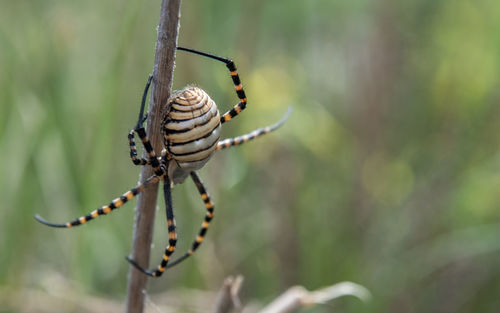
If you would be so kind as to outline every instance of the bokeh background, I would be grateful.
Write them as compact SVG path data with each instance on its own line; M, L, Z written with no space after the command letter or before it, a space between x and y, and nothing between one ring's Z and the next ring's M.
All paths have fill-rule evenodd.
M219 289L225 276L241 273L245 278L242 294L243 303L267 303L292 285L301 285L311 290L347 280L362 284L372 292L373 300L365 304L350 296L306 311L311 312L498 312L500 305L500 76L500 3L496 1L441 1L253 0L183 1L179 44L235 59L250 102L247 111L224 127L223 137L235 136L278 121L290 105L295 109L288 123L278 131L246 145L218 153L200 173L216 204L216 217L204 244L194 257L150 283L149 295L177 295L180 289L189 295L180 305L180 311L194 312L193 303ZM2 1L0 20L0 312L109 312L123 309L128 265L124 258L130 251L135 202L104 218L77 229L59 230L37 224L32 216L37 213L55 222L64 222L103 205L136 184L140 168L133 167L128 156L127 133L135 121L144 84L152 68L160 1L141 0L35 1ZM237 102L228 72L222 64L204 58L178 53L174 89L193 83L208 91L224 112ZM191 181L173 189L181 251L188 248L204 216L204 208ZM157 265L167 238L160 199L151 266ZM208 300L200 309L209 311L212 305Z

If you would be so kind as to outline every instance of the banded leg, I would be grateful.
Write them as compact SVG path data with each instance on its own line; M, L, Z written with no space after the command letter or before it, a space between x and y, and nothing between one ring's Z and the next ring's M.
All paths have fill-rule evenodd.
M166 213L169 238L168 245L164 252L164 254L161 262L158 266L156 270L147 270L142 267L129 257L127 255L126 259L137 269L145 274L153 277L157 277L161 276L167 267L168 262L170 257L175 250L177 239L175 219L173 213L172 202L170 181L167 179L164 183L164 194L166 209Z
M130 131L130 132L128 136L130 149L130 155L132 162L136 165L151 165L151 160L146 158L138 158L137 155L137 150L134 136L135 132L134 130ZM158 162L162 163L161 162L162 157L157 157Z
M274 124L266 127L257 129L247 134L233 138L230 138L219 141L216 148L218 150L226 149L232 146L236 146L254 139L261 136L269 133L277 129L283 125L289 117L293 109L290 107L287 112L282 118L281 120Z
M137 150L135 142L135 131L131 130L129 133L128 137L130 150L130 155L132 162L136 165L147 165L151 164L150 160L149 160L145 158L138 158L137 155Z
M131 146L130 155L133 163L137 165L143 165L150 164L152 167L155 175L159 176L163 176L164 172L160 165L159 159L154 150L151 143L147 137L145 129L143 127L131 130L129 134L129 143L134 142ZM137 133L143 144L143 146L146 151L148 158L146 159L143 158L139 159L137 157L137 152L135 147L134 134Z
M130 149L130 155L132 162L136 165L143 165L150 164L153 168L155 175L160 176L164 174L163 170L160 166L157 156L148 138L145 130L143 126L142 126L146 119L144 115L145 105L148 91L152 81L152 75L149 75L143 94L141 104L138 121L134 129L130 131L128 136ZM137 151L135 143L135 133L137 133L142 142L147 154L148 159L141 158L137 158Z
M57 224L49 222L44 219L38 215L34 215L35 219L41 223L51 227L64 228L68 228L81 225L102 215L105 215L120 207L144 190L147 185L157 183L160 179L160 177L153 175L147 179L144 183L140 184L128 191L118 198L115 199L107 205L99 208L86 215L73 220L73 221L63 224Z
M221 117L221 123L227 122L240 113L246 108L247 100L244 90L242 85L235 65L233 61L228 58L222 57L188 48L181 47L177 47L178 50L184 51L214 59L225 63L227 68L228 68L236 90L237 95L240 101L230 110L225 113Z
M151 161L149 159L143 158L137 158L137 150L135 144L134 135L129 133L130 158L131 156L132 162L136 165L151 165ZM160 157L157 157L158 162L162 163L162 159L166 159L167 150L163 149Z
M207 231L210 223L213 218L214 212L214 207L212 202L205 188L203 183L196 172L194 171L190 173L193 180L198 190L205 205L207 211L205 217L198 235L195 240L192 244L192 246L185 254L168 265L167 268L173 267L181 262L193 254L196 249L200 246L203 241Z

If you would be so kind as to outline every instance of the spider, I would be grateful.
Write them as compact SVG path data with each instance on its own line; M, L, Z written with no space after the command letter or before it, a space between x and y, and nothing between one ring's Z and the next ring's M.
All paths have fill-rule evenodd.
M146 120L144 112L147 95L152 79L152 74L148 79L144 90L137 124L128 134L131 161L136 165L152 166L154 174L143 182L109 203L83 216L63 224L57 224L49 222L35 214L36 221L51 227L66 228L82 225L100 216L105 215L120 207L143 191L148 185L163 182L169 240L161 262L156 269L148 270L142 267L129 257L126 258L132 265L145 274L154 277L160 277L166 269L178 264L193 254L203 241L214 214L214 206L204 185L196 171L202 168L216 151L239 145L275 130L287 120L291 110L277 123L268 127L260 128L241 136L220 140L221 124L229 121L245 109L247 101L235 64L231 59L187 48L177 47L178 50L213 59L224 63L229 70L239 101L234 107L221 116L214 101L209 97L207 93L198 87L188 86L181 90L174 92L167 101L166 107L161 126L164 148L159 156L154 152L143 125ZM169 263L171 256L175 250L177 239L176 226L172 206L171 189L173 185L182 183L189 176L193 180L206 208L206 213L199 232L190 249L177 259ZM147 158L138 158L135 140L135 133L141 139Z

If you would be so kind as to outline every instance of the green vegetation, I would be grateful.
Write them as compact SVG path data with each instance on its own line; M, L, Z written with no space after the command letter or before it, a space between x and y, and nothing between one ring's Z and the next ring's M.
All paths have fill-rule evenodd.
M500 288L500 73L500 4L495 1L334 1L330 0L256 1L213 0L183 2L179 44L234 58L249 99L248 110L224 127L223 137L235 136L277 121L291 105L295 110L284 128L251 143L218 153L200 173L216 204L216 216L205 243L196 255L151 284L150 293L188 288L217 290L227 274L245 275L244 298L267 302L295 283L313 289L347 280L364 285L373 292L373 300L365 305L352 297L335 301L335 312L498 312ZM142 90L153 63L159 1L5 1L0 12L0 191L0 312L20 312L28 290L48 290L49 295L59 292L50 289L58 276L76 286L81 295L97 295L120 301L124 298L128 265L124 257L130 250L135 203L82 227L65 231L39 225L32 217L37 212L53 222L63 222L102 206L137 183L139 168L134 168L128 156L127 133L136 120ZM224 112L237 102L227 69L220 63L178 52L174 89L193 83L208 91ZM173 189L181 251L187 249L204 216L204 207L191 181ZM152 260L155 265L162 255L167 232L160 200ZM332 312L331 306L320 306L309 311Z

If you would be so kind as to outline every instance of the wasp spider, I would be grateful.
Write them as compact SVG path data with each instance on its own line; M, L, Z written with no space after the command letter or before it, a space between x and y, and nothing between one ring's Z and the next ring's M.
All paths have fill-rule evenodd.
M47 221L36 214L35 218L41 223L51 227L68 228L81 225L100 216L105 215L120 207L143 191L148 185L163 181L169 239L160 265L154 270L145 269L128 257L128 261L139 270L150 276L159 277L166 269L179 263L194 253L203 241L214 214L214 206L204 185L196 172L204 166L216 150L220 150L241 144L277 129L286 121L290 111L278 123L238 137L220 140L221 124L229 121L245 109L247 101L236 67L232 60L188 48L178 47L177 49L223 62L229 70L239 101L233 108L221 116L214 101L201 88L189 86L173 93L166 103L166 110L161 126L164 148L159 157L154 151L143 126L145 120L144 111L147 94L152 80L152 75L148 80L143 95L137 125L128 134L131 161L136 165L143 165L152 166L155 174L106 205L95 210L86 215L64 224L55 224ZM172 205L171 192L171 184L180 184L189 176L193 180L200 194L206 208L206 214L200 230L190 249L184 255L169 263L176 246L177 240L176 228ZM135 133L141 139L147 158L138 158L135 140Z

